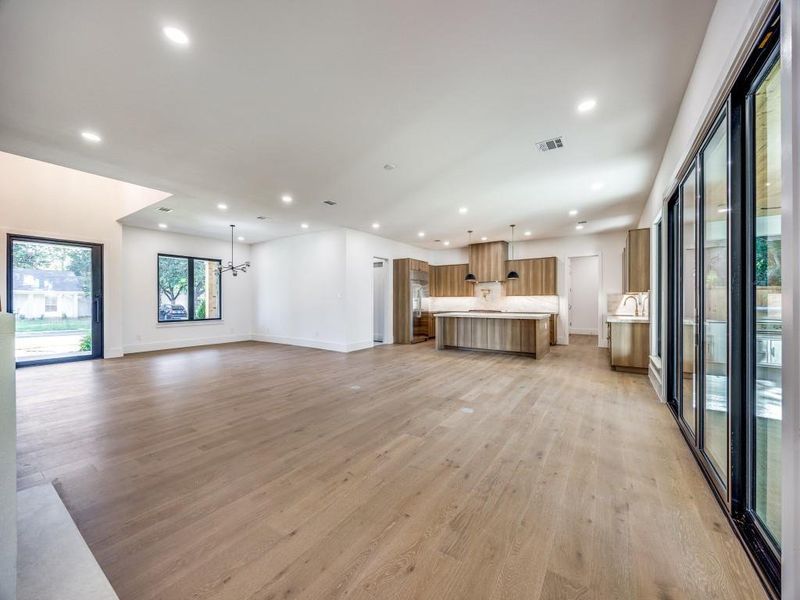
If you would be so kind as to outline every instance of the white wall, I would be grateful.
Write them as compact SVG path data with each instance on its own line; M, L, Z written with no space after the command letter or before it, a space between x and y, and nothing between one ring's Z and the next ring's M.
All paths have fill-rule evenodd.
M0 313L0 599L12 599L16 597L17 530L16 472L16 411L14 353L14 319L12 315Z
M678 174L677 170L686 158L694 140L698 135L704 119L711 109L716 95L721 89L739 50L760 10L770 0L717 0L694 68L648 199L640 218L639 227L650 227L661 207L662 201Z
M160 200L169 194L122 182L6 153L0 153L0 233L4 241L6 233L30 235L104 244L104 344L106 357L121 356L123 343L122 290L122 227L117 221L130 206L143 206ZM6 298L6 243L0 245L0 292L4 307Z
M306 346L346 352L345 280L346 276L345 251L346 247L345 230L338 229L290 237L253 245L251 255L254 268L254 292L256 301L254 316L254 333L257 340Z
M164 253L219 259L226 263L230 258L231 248L229 242L168 232L149 230L125 226L123 230L122 259L123 333L123 350L128 353L246 340L251 339L254 319L253 281L258 277L257 264L235 278L229 273L222 275L222 320L202 322L157 323L157 254ZM235 264L250 260L250 245L235 244Z

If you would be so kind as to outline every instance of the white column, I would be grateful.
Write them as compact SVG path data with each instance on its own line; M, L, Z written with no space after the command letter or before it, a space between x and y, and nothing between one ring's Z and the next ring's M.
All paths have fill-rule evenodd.
M16 508L16 412L14 339L15 323L13 315L6 313L0 313L0 599L12 599L16 597L17 543Z
M800 59L800 3L796 0L781 0L782 145L783 152L782 173L782 284L783 352L782 495L782 597L788 599L800 598L800 170L797 165L800 154Z

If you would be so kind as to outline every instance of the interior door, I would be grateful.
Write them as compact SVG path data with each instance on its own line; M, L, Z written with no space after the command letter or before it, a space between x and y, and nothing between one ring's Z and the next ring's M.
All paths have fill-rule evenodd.
M15 235L9 235L7 250L7 310L16 316L16 362L20 366L99 358L103 356L103 314L102 245Z

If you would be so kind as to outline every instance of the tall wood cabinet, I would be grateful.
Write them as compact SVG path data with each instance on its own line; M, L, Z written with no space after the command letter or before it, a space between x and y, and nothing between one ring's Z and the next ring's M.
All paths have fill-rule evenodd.
M470 245L469 250L469 269L476 277L479 282L505 281L507 272L508 247L508 243L504 241L496 241Z
M430 266L430 282L429 295L432 297L472 297L474 294L474 284L464 281L468 271L468 264L453 264L449 265L434 265Z
M429 266L427 262L415 259L403 258L393 260L393 325L394 343L404 344L413 342L411 329L412 321L411 290L411 271L429 272Z
M506 288L505 292L507 296L557 295L556 280L556 273L557 261L556 257L541 258L513 260L507 261L507 270L515 270L521 277L517 280L510 280L506 282Z
M650 228L628 230L624 255L625 283L625 291L629 293L648 292L650 288Z

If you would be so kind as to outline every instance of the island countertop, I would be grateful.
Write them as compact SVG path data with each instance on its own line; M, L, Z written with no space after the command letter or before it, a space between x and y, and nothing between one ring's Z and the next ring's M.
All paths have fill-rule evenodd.
M551 315L548 313L523 313L501 312L483 312L476 311L472 312L444 312L434 313L434 317L442 318L443 317L473 318L510 319L515 319L538 320L549 319Z

